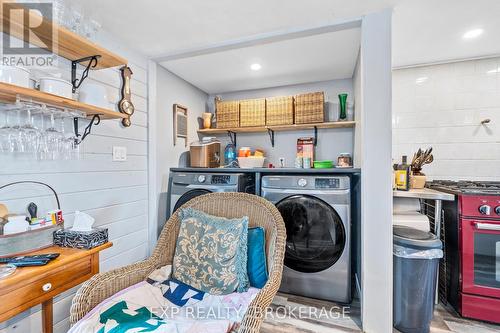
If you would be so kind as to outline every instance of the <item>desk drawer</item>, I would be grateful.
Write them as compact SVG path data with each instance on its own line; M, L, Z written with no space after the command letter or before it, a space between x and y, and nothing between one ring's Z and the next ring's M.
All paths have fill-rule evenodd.
M91 257L86 257L69 264L62 266L54 273L37 280L20 288L10 290L5 293L0 295L2 302L0 302L0 318L5 315L16 310L26 309L32 306L40 303L53 297L62 292L79 284L92 276L92 264Z

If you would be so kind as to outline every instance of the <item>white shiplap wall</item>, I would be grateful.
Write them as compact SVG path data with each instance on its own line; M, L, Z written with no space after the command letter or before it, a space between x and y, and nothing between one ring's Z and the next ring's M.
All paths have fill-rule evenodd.
M72 226L75 210L81 210L93 216L96 220L96 225L108 228L113 247L101 253L101 272L141 260L148 255L148 204L147 151L148 113L147 60L130 49L121 45L113 38L103 32L100 36L99 44L126 58L134 74L131 84L132 98L137 110L132 118L133 126L124 129L118 120L108 120L93 128L93 132L86 140L83 145L84 154L82 160L64 161L35 161L23 156L0 155L0 184L20 180L35 180L45 182L53 186L59 195L67 226ZM41 211L54 208L55 202L47 190L38 186L27 185L8 188L0 192L0 202L7 204L10 210L17 213L23 213L28 202L33 201L39 205ZM0 333L36 333L41 332L40 306L29 311L0 325ZM119 88L121 83L119 68L90 72L89 82L101 84L106 88L111 104L115 109L120 96ZM54 310L54 332L66 332L69 328L68 316L72 298L78 287L55 298ZM112 146L127 146L128 157L126 162L112 162ZM64 59L59 59L59 67L65 78L70 79L70 63Z
M411 156L420 147L424 148L430 146L434 148L434 162L430 165L425 166L423 171L432 179L500 180L500 58L493 58L406 69L401 69L393 71L393 157L399 162L402 155ZM483 119L491 119L490 123L485 125L480 124Z

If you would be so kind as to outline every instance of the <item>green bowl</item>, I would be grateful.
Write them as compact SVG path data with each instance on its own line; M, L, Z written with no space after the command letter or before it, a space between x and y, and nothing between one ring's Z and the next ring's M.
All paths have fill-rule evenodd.
M314 168L321 169L333 168L334 166L334 165L332 160L326 160L322 161L314 161Z

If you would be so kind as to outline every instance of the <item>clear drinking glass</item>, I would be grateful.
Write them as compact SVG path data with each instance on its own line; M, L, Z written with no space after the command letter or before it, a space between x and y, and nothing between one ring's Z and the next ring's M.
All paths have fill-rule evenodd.
M34 118L31 112L37 109L33 107L29 106L26 109L26 117L24 125L22 126L22 130L24 134L25 142L25 152L31 153L36 157L39 149L39 147L41 134L39 129L35 126L34 122Z
M10 134L12 126L11 123L11 113L6 110L3 112L4 116L4 122L2 126L0 128L0 152L11 152L12 150L10 138Z
M55 124L55 113L58 111L50 110L50 125L45 131L47 146L48 147L49 159L55 160L60 157L60 147L62 140L62 134L56 129Z

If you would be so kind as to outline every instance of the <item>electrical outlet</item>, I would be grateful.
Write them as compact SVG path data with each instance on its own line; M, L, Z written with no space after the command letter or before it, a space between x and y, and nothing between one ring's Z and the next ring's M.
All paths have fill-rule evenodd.
M115 161L122 162L127 160L127 148L122 146L113 146L113 161Z

